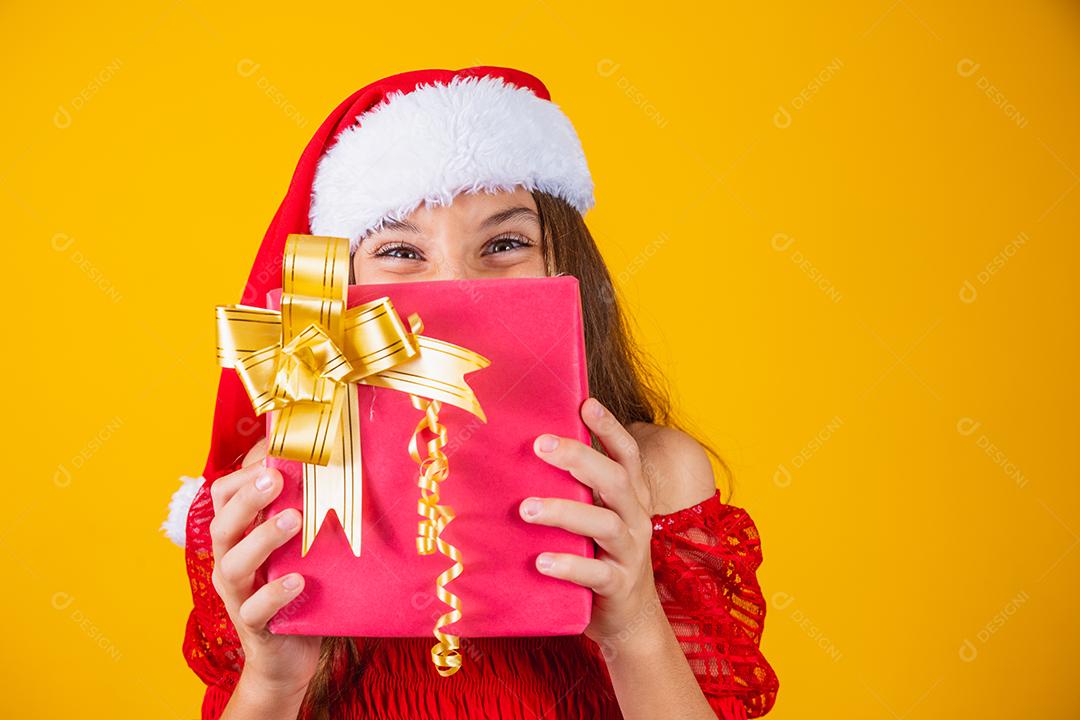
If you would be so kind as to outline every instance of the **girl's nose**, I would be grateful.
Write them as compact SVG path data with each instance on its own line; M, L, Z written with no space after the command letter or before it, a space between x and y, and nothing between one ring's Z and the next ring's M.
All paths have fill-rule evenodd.
M431 279L438 280L465 280L474 279L475 275L474 271L464 259L458 258L446 259L445 257L442 261L434 263Z

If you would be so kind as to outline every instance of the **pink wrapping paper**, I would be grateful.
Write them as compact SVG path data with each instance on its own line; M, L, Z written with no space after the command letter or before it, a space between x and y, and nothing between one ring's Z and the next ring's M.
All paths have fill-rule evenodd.
M461 598L463 618L443 630L464 637L579 635L590 620L592 592L569 582L544 576L535 569L535 557L544 550L593 557L593 540L563 530L528 524L519 517L518 506L526 496L559 497L592 503L591 491L568 473L542 462L531 450L536 436L546 432L590 442L578 411L588 392L580 298L576 277L559 277L401 283L349 287L349 307L388 295L404 320L415 311L423 319L425 335L466 347L492 361L490 366L465 376L487 414L487 423L458 408L444 404L439 416L448 433L449 476L440 486L442 504L451 506L457 515L442 535L461 551L465 572L446 587ZM405 393L357 384L363 464L362 552L354 557L334 512L326 519L306 557L301 558L300 534L272 554L264 567L269 581L295 570L306 577L305 591L268 624L274 633L371 637L430 637L436 619L450 608L435 597L435 578L453 562L439 553L423 556L416 552L418 467L408 454L408 441L421 417ZM287 507L302 508L301 464L271 456L267 462L283 474L286 488L266 512L271 515ZM269 308L278 308L280 289L269 293Z

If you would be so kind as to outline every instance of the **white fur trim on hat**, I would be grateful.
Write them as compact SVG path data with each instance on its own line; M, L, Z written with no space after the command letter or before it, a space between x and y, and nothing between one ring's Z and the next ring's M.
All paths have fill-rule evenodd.
M181 547L186 547L186 528L188 512L197 492L204 482L204 477L193 478L182 475L180 487L173 493L169 506L168 517L161 527L167 537Z
M357 117L357 124L347 127L320 160L313 181L310 221L312 234L348 238L353 250L368 232L380 228L387 219L401 220L423 203L430 206L449 205L458 192L513 190L517 187L543 191L562 198L583 214L594 205L593 184L580 141L569 119L556 104L495 76L455 78L448 83L420 85L410 93L390 93L383 103Z

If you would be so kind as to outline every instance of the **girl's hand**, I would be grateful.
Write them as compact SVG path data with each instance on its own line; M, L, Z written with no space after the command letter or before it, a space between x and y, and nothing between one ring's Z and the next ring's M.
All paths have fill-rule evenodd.
M599 401L590 397L581 407L581 417L603 444L607 456L576 439L541 434L534 442L534 452L545 461L570 473L593 490L600 506L559 498L527 498L520 506L521 517L528 522L562 528L594 539L601 548L594 559L563 553L541 553L536 560L538 570L546 575L566 579L595 591L593 615L584 633L606 650L626 632L649 625L663 615L653 577L651 557L651 499L643 477L639 446L633 437Z
M321 637L274 635L266 626L271 617L300 594L304 586L303 576L293 573L256 587L256 572L271 552L295 535L301 525L301 515L296 509L286 509L246 532L261 511L281 492L283 481L280 472L263 466L268 443L263 438L245 457L242 468L215 481L211 487L215 516L210 524L214 561L212 581L237 631L245 656L241 685L267 699L303 696L317 666L321 645Z

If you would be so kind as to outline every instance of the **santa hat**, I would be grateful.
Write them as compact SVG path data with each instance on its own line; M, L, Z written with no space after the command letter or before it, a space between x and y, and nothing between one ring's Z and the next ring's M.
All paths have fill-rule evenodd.
M485 66L456 70L420 70L390 76L360 89L343 101L321 125L301 155L287 192L262 241L239 302L262 307L267 291L280 286L282 255L287 235L295 233L349 238L353 250L363 237L390 219L402 219L422 204L449 205L456 193L521 189L545 191L564 200L583 214L594 205L592 181L576 131L538 78L517 69ZM183 478L181 488L175 493L163 529L169 537L183 546L190 505L203 486L228 472L265 431L266 415L257 417L234 369L221 369L209 451L201 478Z

